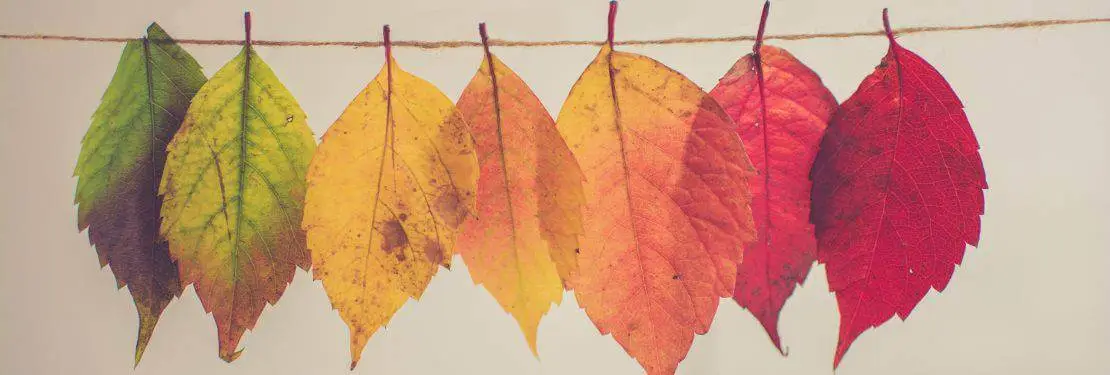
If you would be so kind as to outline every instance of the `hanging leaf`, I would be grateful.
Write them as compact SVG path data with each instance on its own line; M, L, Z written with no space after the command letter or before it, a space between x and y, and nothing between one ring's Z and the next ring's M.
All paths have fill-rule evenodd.
M440 265L450 266L457 228L474 209L477 163L467 125L448 98L431 84L400 69L392 58L389 42L389 28L385 26L386 61L376 78L362 90L325 134L318 153L314 156L308 175L309 187L304 224L314 261L314 278L321 280L333 306L350 328L352 369L356 366L366 342L410 298L419 299Z
M747 184L752 167L730 119L712 98L681 74L645 56L612 51L612 33L616 2L611 3L608 42L574 85L558 117L557 126L579 162L585 178L584 234L579 261L580 273L574 284L578 302L603 334L609 334L651 374L672 374L687 352L695 334L707 333L721 297L732 297L743 245L754 239Z
M570 282L577 271L576 251L581 230L582 178L577 163L541 102L521 79L489 51L485 25L481 24L480 29L485 50L485 59L458 101L458 110L471 126L481 172L477 187L477 216L466 221L460 234L458 250L466 262L474 282L484 285L507 312L516 318L533 353L537 355L536 338L539 322L553 304L562 301L563 280Z
M162 232L169 241L171 254L178 263L182 281L193 284L206 312L213 313L217 325L221 359L231 362L241 353L235 349L245 330L253 328L265 305L276 303L293 277L297 266L308 270L310 260L299 225L305 188L304 178L315 144L304 113L290 93L251 47L249 13L246 17L247 41L239 54L216 73L201 89L190 106L180 130L171 143L161 190L164 195Z
M784 353L777 327L781 310L796 286L804 281L816 256L816 242L810 222L810 170L822 136L837 105L835 99L816 74L784 49L761 44L769 7L768 1L764 8L753 52L741 58L709 94L717 100L736 123L738 132L758 173L749 183L752 196L752 212L757 231L757 241L745 250L744 261L738 268L734 298L739 305L749 310L760 321L776 347Z
M904 320L931 287L942 292L962 258L967 244L977 245L984 206L983 190L987 187L978 145L959 99L939 72L919 56L901 47L895 40L884 10L884 22L891 49L874 71L834 115L813 167L813 216L818 240L818 260L825 264L830 288L836 295L841 316L840 335L834 362L835 368L854 339L865 330L882 324L896 314Z
M191 99L206 80L199 64L154 22L147 29L147 37L126 43L116 71L93 117L91 126L82 142L82 148L74 174L78 179L75 201L78 206L78 230L88 229L89 242L95 246L102 266L109 265L120 287L127 286L133 298L140 321L135 353L135 365L139 362L163 310L182 290L176 267L169 255L166 242L158 233L161 199L158 195L158 186L165 162L166 143L177 130Z

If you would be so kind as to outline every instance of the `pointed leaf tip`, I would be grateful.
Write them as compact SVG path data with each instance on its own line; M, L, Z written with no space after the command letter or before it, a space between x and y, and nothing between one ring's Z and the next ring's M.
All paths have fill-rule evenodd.
M165 36L166 33L162 27L156 22L151 22L146 29L146 36L155 39L152 34L156 34L160 36Z
M134 356L134 368L137 368L148 345L158 320L159 316L147 308L137 306L138 313L140 321Z
M227 353L225 352L220 355L221 359L225 361L227 363L231 363L238 359L241 355L244 349L240 349L231 353Z

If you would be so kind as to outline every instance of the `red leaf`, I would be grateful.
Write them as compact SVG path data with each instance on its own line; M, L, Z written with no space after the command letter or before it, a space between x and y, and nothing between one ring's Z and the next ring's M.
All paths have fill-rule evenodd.
M896 314L904 320L931 287L942 292L962 258L967 244L977 245L984 206L983 190L987 187L978 145L959 99L939 72L919 56L901 47L895 40L884 11L884 21L891 49L876 69L838 110L822 143L813 170L813 219L818 240L818 260L826 264L830 289L836 293L842 323L833 367L837 366L853 340L866 329L880 325Z
M741 58L710 93L736 123L738 132L759 175L749 180L753 216L758 232L758 241L745 249L744 261L738 268L734 298L739 305L749 310L762 324L776 347L783 351L777 328L780 311L797 284L803 283L815 258L816 240L810 222L810 170L823 134L837 105L836 100L816 74L785 50L761 44L769 6L769 1L764 8L757 39L752 53Z

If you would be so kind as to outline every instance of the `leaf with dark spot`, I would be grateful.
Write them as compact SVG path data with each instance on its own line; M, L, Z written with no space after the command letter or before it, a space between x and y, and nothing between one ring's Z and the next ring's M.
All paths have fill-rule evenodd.
M333 306L351 329L350 342L353 369L367 341L409 298L418 300L441 265L449 267L458 225L474 211L477 161L465 121L448 98L431 84L400 69L391 54L386 27L386 62L376 77L354 99L326 133L309 169L308 178L309 186L303 223L313 257L314 277L321 280Z
M382 224L381 232L382 238L381 249L386 253L391 254L395 254L399 261L404 261L405 257L403 249L408 246L408 240L401 223L396 220L388 220ZM361 234L357 237L362 238Z

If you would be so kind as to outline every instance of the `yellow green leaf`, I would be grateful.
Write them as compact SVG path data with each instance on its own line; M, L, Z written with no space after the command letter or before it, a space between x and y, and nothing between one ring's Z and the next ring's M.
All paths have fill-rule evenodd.
M294 98L248 44L201 88L189 108L184 122L168 147L169 154L161 187L164 196L162 233L170 243L170 253L177 262L183 283L193 284L205 310L213 314L217 325L221 358L230 362L238 356L237 346L245 330L253 328L265 305L276 303L293 277L296 266L309 269L310 261L300 224L305 190L304 178L315 144L304 114Z

